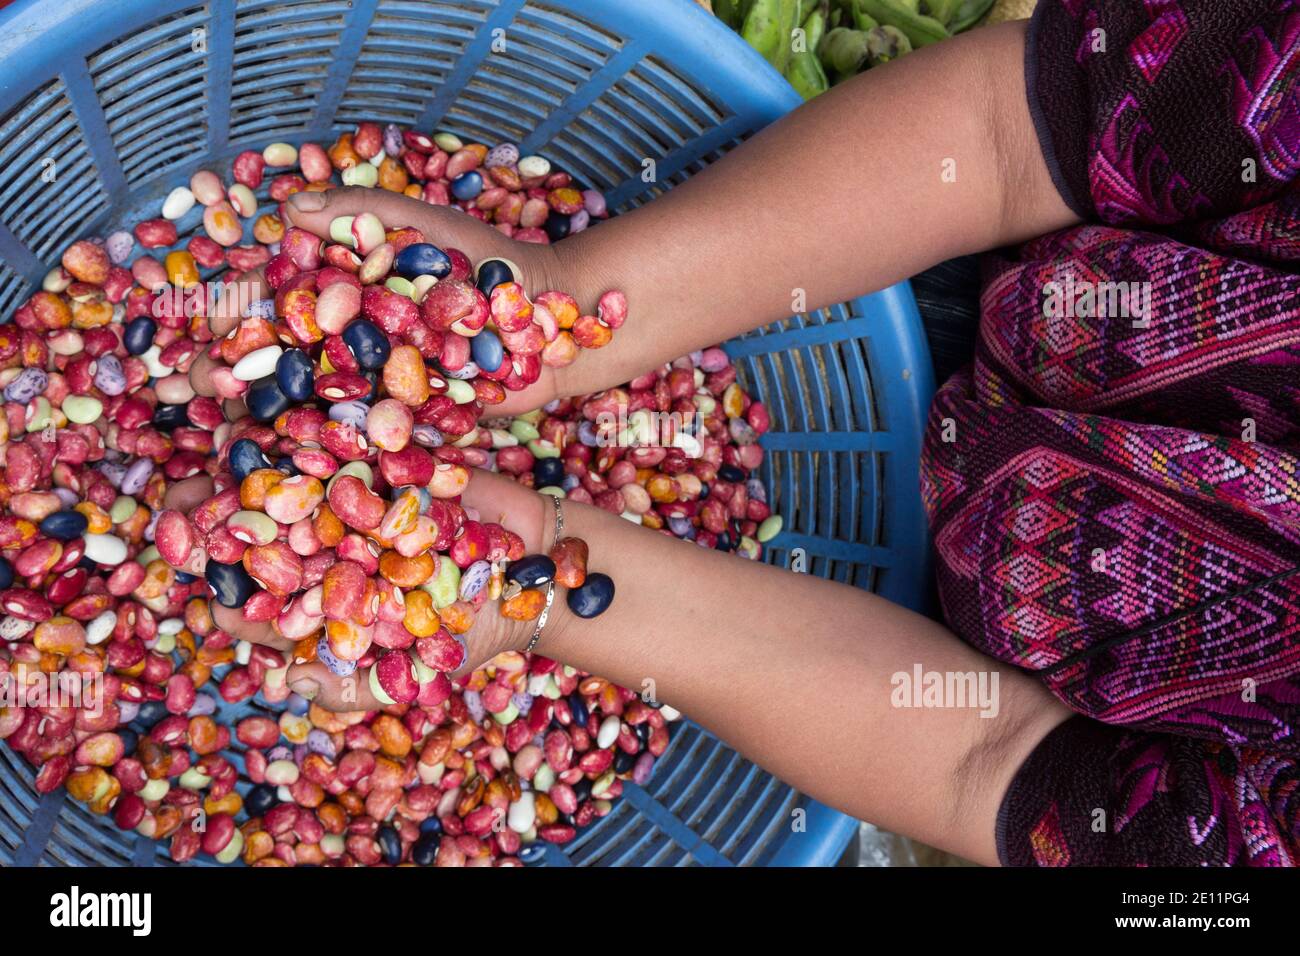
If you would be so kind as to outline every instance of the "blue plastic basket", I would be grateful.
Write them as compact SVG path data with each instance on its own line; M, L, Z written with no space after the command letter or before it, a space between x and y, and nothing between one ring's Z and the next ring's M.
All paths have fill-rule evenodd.
M68 242L156 215L161 197L201 165L226 173L236 152L271 141L326 141L364 119L453 132L489 144L509 140L546 155L607 196L615 212L636 206L691 175L800 102L793 90L733 33L689 0L112 0L21 0L0 11L0 316L6 322ZM772 409L763 478L786 529L767 549L767 560L787 564L793 549L803 549L811 573L870 589L904 605L919 607L925 592L927 541L916 476L922 420L934 384L911 288L905 283L821 312L786 319L726 344L745 382ZM856 831L856 821L803 796L684 719L647 787L627 786L615 809L562 850L547 846L540 862L552 865L833 865ZM124 832L59 792L37 796L30 766L0 745L0 865L143 865L168 863L164 845ZM640 180L643 158L656 159L659 184ZM197 209L179 224L183 245L200 222ZM250 709L247 704L221 712L228 719Z

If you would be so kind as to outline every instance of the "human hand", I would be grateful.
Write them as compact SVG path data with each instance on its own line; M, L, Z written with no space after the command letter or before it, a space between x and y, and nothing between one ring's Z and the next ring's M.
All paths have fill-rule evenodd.
M386 190L357 187L346 187L319 192L300 192L291 196L285 207L289 223L328 240L330 221L340 216L354 216L367 212L377 215L387 230L413 226L435 245L460 249L476 264L486 259L499 258L513 262L521 272L521 284L530 297L546 290L575 291L575 277L565 275L552 246L512 240L489 225L453 207L436 205ZM486 411L492 415L514 415L539 408L559 395L559 370L543 364L539 380L520 392L508 392L505 402Z
M505 258L519 267L524 288L533 296L548 289L572 291L578 288L577 279L547 245L514 241L490 226L454 208L434 205L385 190L347 187L318 192L296 192L285 205L288 223L328 239L330 222L336 217L371 212L379 217L387 230L410 226L419 230L430 242L462 250L474 263L491 258ZM274 296L261 269L229 276L223 284L223 296L208 303L209 326L214 337L220 339L236 327L250 303ZM561 382L564 371L543 364L538 381L522 391L507 393L506 401L487 410L490 415L513 415L537 409L563 393ZM190 381L198 394L210 397L218 394L210 376L218 361L209 358L204 350L191 366ZM226 402L227 417L233 420L247 413L242 400L231 399Z
M485 521L500 521L524 539L526 553L537 553L548 544L549 507L543 496L501 475L476 470L462 497L462 504ZM368 681L337 676L319 661L305 663L291 660L286 682L296 692L328 710L359 711L379 709L383 706L371 693ZM449 676L454 679L466 675L504 651L522 651L532 635L536 621L514 621L501 616L498 601L488 601L477 611L472 628L463 635L467 652L463 665ZM295 642L280 635L272 623L247 621L239 609L227 608L214 601L210 604L215 625L238 639L270 647L291 656ZM176 483L165 496L164 507L188 513L213 494L212 478L199 476ZM192 559L182 570L201 574L205 558Z

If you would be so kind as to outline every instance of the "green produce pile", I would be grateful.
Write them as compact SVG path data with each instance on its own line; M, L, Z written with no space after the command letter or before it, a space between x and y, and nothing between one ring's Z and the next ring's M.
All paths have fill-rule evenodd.
M713 13L734 29L775 67L806 100L864 69L899 57L919 47L934 43L974 26L988 13L995 0L712 0Z

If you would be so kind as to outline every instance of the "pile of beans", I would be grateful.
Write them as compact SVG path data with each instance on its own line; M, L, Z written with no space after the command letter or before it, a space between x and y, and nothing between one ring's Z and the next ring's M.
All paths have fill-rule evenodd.
M472 466L495 466L536 487L597 504L654 528L754 558L778 527L754 478L767 412L741 392L725 354L713 348L605 394L560 403L494 428L474 423L482 409L536 378L536 362L572 360L578 348L603 345L626 311L615 293L592 318L558 291L527 300L510 262L471 263L408 229L385 233L363 217L336 225L331 246L285 226L280 210L258 216L256 195L268 167L284 170L268 183L272 200L342 182L386 188L457 207L526 242L558 239L605 215L603 198L519 151L364 124L329 147L274 145L236 158L231 187L206 170L167 197L159 219L72 247L0 336L4 471L0 489L0 674L24 687L56 674L103 680L102 707L0 706L0 737L36 766L40 793L60 787L123 829L166 840L177 862L199 854L256 864L519 864L608 812L626 780L644 783L668 742L673 710L538 655L503 654L454 686L444 674L460 665L474 607L502 592L502 560L522 557L522 542L502 526L474 521L456 501ZM370 668L372 690L395 703L370 713L329 714L286 687L287 654L237 640L214 625L208 601L215 595L298 640L295 657ZM227 424L217 401L194 394L186 372L210 335L204 296L187 295L202 275L265 266L277 300L254 305L233 335L210 348L228 364L221 397L245 396L251 417ZM671 447L626 448L601 418L623 400L637 429L643 411L698 411L704 428L685 429ZM320 638L315 602L353 602L358 588L377 612L369 645L357 653L355 620ZM206 472L214 476L216 496L188 515L161 510L168 483ZM205 230L159 260L134 250L176 246L177 223L200 202ZM374 662L391 657L410 662L416 682L380 680ZM344 564L361 565L362 577L341 579L326 597L326 575ZM409 375L408 365L436 361L442 374ZM252 217L253 244L240 245Z
M764 403L752 400L736 381L736 370L724 351L715 347L683 357L620 388L554 402L538 413L503 422L490 422L496 468L528 486L606 509L642 525L713 548L735 552L752 559L761 558L761 545L781 531L782 518L771 513L763 484L754 474L764 456L757 439L770 428L770 418Z

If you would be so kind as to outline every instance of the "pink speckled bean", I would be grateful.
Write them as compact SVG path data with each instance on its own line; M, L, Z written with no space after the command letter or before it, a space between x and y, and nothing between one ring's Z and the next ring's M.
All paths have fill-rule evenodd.
M131 267L131 273L136 282L145 289L154 290L169 283L165 267L156 259L150 256L141 256L135 260Z
M446 164L443 175L447 180L454 180L461 175L479 167L481 161L478 153L468 148L464 148L451 155Z
M524 229L535 229L541 227L549 216L550 208L545 199L529 199L524 203L519 216L518 225Z
M398 452L407 446L410 441L414 425L414 417L409 407L396 399L383 399L375 404L369 411L366 421L366 431L371 443L387 452Z
M269 489L265 494L263 509L267 515L282 524L290 525L311 515L325 498L325 488L319 479L308 474L302 474L288 478Z
M161 514L155 527L155 542L160 554L167 563L175 567L184 565L197 541L196 532L189 518L181 512L169 509Z
M117 733L105 732L93 735L83 740L76 750L74 760L77 765L83 766L111 767L124 757L125 744Z
M230 247L240 242L243 236L243 228L234 207L227 201L221 201L205 208L203 218L204 228L209 238L223 246Z
M427 487L431 495L436 498L452 498L462 494L470 479L470 471L462 465L444 462L440 462L435 466L434 474Z
M320 552L324 546L317 534L311 518L304 518L290 526L287 538L290 547L300 556L309 557Z
M225 188L220 178L213 171L201 170L192 176L190 183L190 189L198 202L204 206L211 206L225 198Z
M327 182L331 178L332 166L326 151L316 143L305 143L299 148L298 163L304 177L308 182L316 183Z
M281 243L281 251L289 257L302 271L311 271L321 267L322 240L317 236L298 227L291 227L285 234Z
M375 676L382 690L398 704L409 704L418 697L420 689L410 657L404 652L399 651L383 655L375 665Z
M196 699L196 691L192 680L189 676L182 674L174 674L167 680L166 691L166 706L169 713L176 715L184 715L193 707Z
M362 291L361 310L363 315L391 335L398 335L419 319L419 307L408 297L379 285L369 285Z
M332 476L339 468L339 463L332 455L322 449L316 448L300 448L295 451L291 459L295 467L305 474L321 479L326 479Z
M21 577L43 576L58 562L63 552L63 545L58 541L51 539L41 539L23 550L13 562L13 570Z
M432 518L426 515L420 515L417 519L413 529L397 537L394 541L394 547L397 552L405 557L414 557L432 548L437 538L437 528Z
M10 490L18 492L33 491L40 476L41 469L40 460L31 446L23 442L13 442L8 447L5 462L5 477Z
M402 493L387 511L378 528L379 537L391 540L416 529L418 519L420 515L420 495L417 490L411 489Z
M235 158L232 168L232 174L235 180L255 190L262 184L266 162L261 153L250 150L241 153Z
M346 325L361 314L362 293L360 288L345 282L335 282L322 289L317 298L315 312L316 323L323 332L332 335L341 334Z
M391 486L414 485L425 486L433 476L434 464L432 456L417 445L411 444L397 452L382 452L379 457L380 474Z
M352 561L340 560L327 569L322 582L321 601L322 615L329 620L342 621L350 619L357 609L365 593L367 575L362 566Z
M296 592L302 584L304 571L302 560L284 541L274 541L267 544L250 546L244 553L242 560L246 570L264 589L281 598Z
M134 229L134 233L137 240L144 248L159 248L174 245L178 239L177 227L174 223L165 219L152 219L139 222Z
M134 561L127 561L115 568L108 578L106 585L109 594L119 597L129 594L143 582L146 576L145 567Z
M313 633L322 627L325 619L323 615L309 613L305 606L304 598L300 597L294 600L287 609L281 611L276 620L277 628L282 636L291 640L298 640Z
M328 494L330 507L342 522L362 532L376 529L383 519L386 509L384 499L370 491L361 480L351 475L343 475L335 481ZM469 482L467 471L464 482Z
M226 399L233 399L240 398L248 389L249 383L235 378L232 369L228 366L219 365L212 368L210 375L210 381L219 398Z

